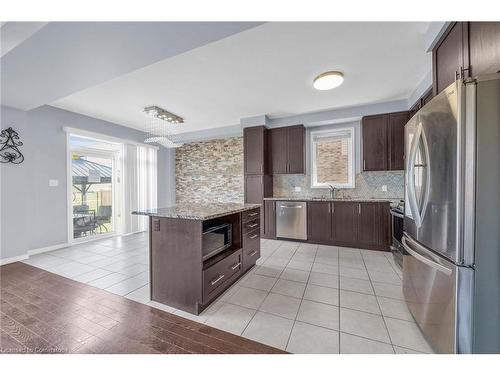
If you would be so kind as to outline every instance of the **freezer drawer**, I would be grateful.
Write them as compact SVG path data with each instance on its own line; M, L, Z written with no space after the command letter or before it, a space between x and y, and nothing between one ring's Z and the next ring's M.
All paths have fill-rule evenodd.
M424 334L428 342L437 353L466 353L470 351L470 311L472 303L469 284L472 279L472 269L458 266L431 252L405 233L402 240L406 253L403 259L403 291L406 302L416 322ZM457 304L457 294L460 300Z
M281 201L276 203L276 237L295 239L307 240L307 209L306 202L289 202Z

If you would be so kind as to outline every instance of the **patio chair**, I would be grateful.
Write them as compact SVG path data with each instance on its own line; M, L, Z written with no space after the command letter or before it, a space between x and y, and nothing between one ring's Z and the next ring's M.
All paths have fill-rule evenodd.
M111 223L112 210L112 206L99 206L97 212L96 218L96 222L98 226L101 233L103 232L103 227L107 233L108 229L105 224L107 224Z
M95 214L95 210L88 210L84 211L82 210L75 213L73 219L74 238L81 237L84 233L86 236L89 231L92 235L94 233L96 228L98 227Z

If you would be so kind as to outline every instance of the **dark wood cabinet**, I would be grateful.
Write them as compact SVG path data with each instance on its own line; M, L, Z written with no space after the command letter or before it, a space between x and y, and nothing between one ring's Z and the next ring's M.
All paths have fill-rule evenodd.
M276 239L276 216L275 201L271 200L264 200L264 225L263 238L272 239Z
M380 115L376 115L363 117L362 122L363 144L363 171L373 171L388 170L388 157L387 159L388 142L387 138L388 118L384 113Z
M453 22L449 26L434 48L433 51L433 87L434 95L438 94L445 88L458 79L500 72L500 22Z
M379 213L379 204L377 203L365 202L364 204L358 203L358 222L357 241L360 245L365 246L376 246L380 242L379 235L379 231L378 227L380 223L378 219Z
M465 66L464 53L465 50L464 45L464 31L467 27L464 27L465 22L456 22L451 25L445 34L445 37L437 45L433 52L433 76L434 91L436 95L460 77L462 70Z
M431 86L422 96L421 99L421 105L422 107L428 103L434 96L433 91Z
M244 128L244 173L247 175L252 175L267 174L269 169L268 162L268 145L267 136L268 130L263 126L258 126L254 127Z
M308 231L308 241L314 243L379 250L389 250L390 240L390 229L389 225L390 215L389 210L390 206L388 202L353 202L349 201L319 202L311 201L307 203Z
M422 98L419 98L416 103L412 106L408 112L408 119L410 119L421 109L422 105Z
M428 90L425 91L422 95L414 104L410 109L408 112L408 121L416 113L434 97L434 93L432 85Z
M317 202L311 201L307 203L307 223L308 227L307 231L309 240L318 243L329 243L332 239L332 202Z
M272 196L272 176L268 175L245 175L245 203L255 203L262 204L264 197L268 197Z
M288 167L287 174L305 174L305 129L302 125L287 127L287 151Z
M470 75L474 77L485 74L500 72L500 22L468 22L469 52Z
M389 170L404 170L404 126L408 120L408 112L404 111L405 112L393 113L389 114L388 123L388 139L389 155L388 164Z
M297 125L295 126L271 129L272 174L305 174L305 129L303 125Z
M362 122L363 156L363 171L404 170L404 126L408 119L409 111L391 113L367 116L363 117Z
M257 203L262 205L262 209L260 212L260 222L264 223L264 197L272 197L273 193L273 179L271 173L271 164L272 160L270 131L264 126L257 126L255 127L244 128L243 136L244 142L244 198L246 203ZM264 236L265 226L261 224L260 229L261 236Z
M287 172L288 159L287 156L287 128L277 128L271 129L271 133L272 165L272 174L286 174Z
M358 202L335 202L333 210L333 238L336 243L339 243L345 246L355 246L357 242L358 220Z

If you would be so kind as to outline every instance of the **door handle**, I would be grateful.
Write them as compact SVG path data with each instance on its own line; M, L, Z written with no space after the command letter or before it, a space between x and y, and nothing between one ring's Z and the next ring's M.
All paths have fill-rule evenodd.
M358 214L361 215L361 205L362 204L358 203Z
M250 239L253 239L258 237L258 234L256 234L252 236L251 235Z
M260 213L257 212L255 212L248 215L248 216L252 217L257 215Z
M250 228L256 227L258 224L257 223L255 224L249 225Z
M432 268L449 276L450 275L452 274L452 270L420 254L414 250L408 245L407 240L405 236L403 236L402 239L402 244L406 251L412 256L419 261L431 267Z
M249 257L253 257L256 253L257 255L257 251L255 250L248 254Z

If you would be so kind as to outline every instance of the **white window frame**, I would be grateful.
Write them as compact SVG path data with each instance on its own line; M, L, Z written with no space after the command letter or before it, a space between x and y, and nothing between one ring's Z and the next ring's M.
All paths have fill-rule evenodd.
M339 128L324 130L311 131L310 136L311 173L311 188L328 188L330 185L336 188L355 188L355 183L354 179L355 173L355 127L345 127L343 128ZM317 180L316 156L315 137L329 137L344 134L349 132L350 136L348 143L348 182L344 184L337 183L332 181L331 182L319 183Z

